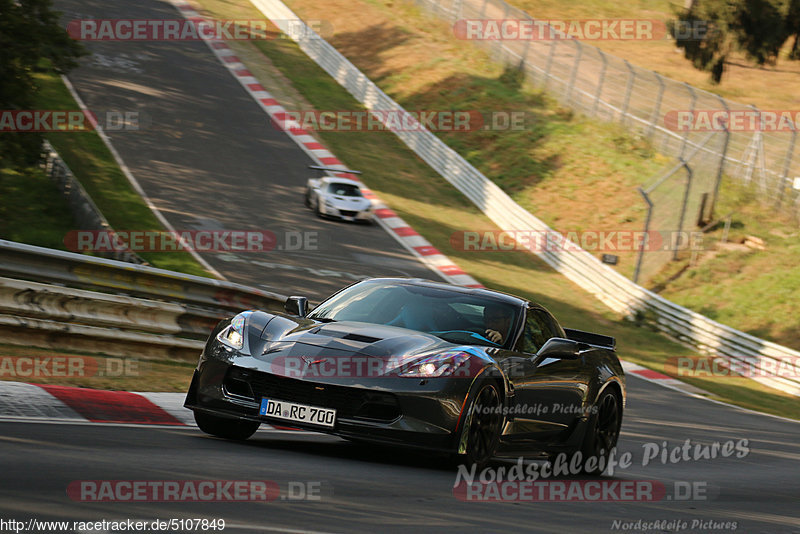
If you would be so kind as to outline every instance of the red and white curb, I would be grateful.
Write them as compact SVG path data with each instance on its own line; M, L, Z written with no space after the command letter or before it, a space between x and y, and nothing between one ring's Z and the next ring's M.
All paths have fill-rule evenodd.
M186 393L112 391L66 386L36 384L6 381L0 381L0 422L19 422L97 424L107 424L127 426L152 426L191 427L196 426L192 412L183 406ZM271 431L298 431L293 428L262 423L261 430Z
M200 32L205 42L220 61L240 83L248 93L270 117L274 126L281 129L304 151L319 165L346 170L346 166L316 139L300 126L296 121L288 120L285 108L263 87L224 40L205 38L204 32ZM385 230L412 254L446 281L458 285L470 287L483 287L480 283L466 273L412 228L384 203L368 188L362 187L363 194L371 200L375 213L375 219ZM169 0L185 18L197 21L204 19L191 5L181 0ZM356 176L346 173L333 173L338 176L360 181Z
M65 386L32 384L16 382L0 381L0 416L3 420L76 422L180 426L194 425L192 413L182 406L185 393L137 393L121 391L107 391Z
M692 395L697 395L704 396L709 394L706 391L659 372L628 361L621 361L624 370L627 375L634 375L647 381L651 382Z

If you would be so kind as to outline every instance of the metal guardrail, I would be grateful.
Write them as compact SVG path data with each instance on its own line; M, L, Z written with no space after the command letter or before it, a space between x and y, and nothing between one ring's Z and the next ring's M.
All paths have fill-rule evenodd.
M42 149L41 167L64 195L70 210L79 228L87 230L100 230L114 232L107 220L64 161L48 141L44 141ZM121 261L138 264L146 264L146 261L132 251L117 251L100 253L101 256Z
M100 291L112 291L137 297L159 300L175 301L217 311L237 312L250 307L281 311L286 296L230 282L179 273L156 268L39 247L4 240L0 240L0 276L51 283L57 283L72 287Z
M117 261L0 240L0 340L7 343L80 350L126 356L149 357L196 358L208 334L220 319L246 309L282 310L285 296L237 284Z
M767 369L775 369L788 360L800 363L800 352L733 329L671 302L639 286L605 265L575 244L555 250L532 251L553 268L595 296L613 310L630 317L651 316L652 322L658 329L704 353L715 355L732 364L759 365ZM424 127L394 132L406 145L463 194L501 228L525 231L553 232L546 224L524 209L456 152ZM403 109L345 57L307 26L280 0L251 0L256 7L285 33L297 42L301 49L370 111L389 111L393 113L377 113L374 117L385 122L395 113ZM800 376L783 377L777 376L753 377L757 381L800 397Z

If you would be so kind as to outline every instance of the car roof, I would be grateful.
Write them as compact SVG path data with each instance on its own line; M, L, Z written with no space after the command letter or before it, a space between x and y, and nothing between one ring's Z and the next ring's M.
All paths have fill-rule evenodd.
M499 301L518 306L528 305L529 301L520 297L499 291L486 288L479 288L460 286L443 282L437 282L425 279L419 278L389 277L380 277L376 278L369 278L361 281L378 281L395 282L419 286L450 290L461 293L490 298Z

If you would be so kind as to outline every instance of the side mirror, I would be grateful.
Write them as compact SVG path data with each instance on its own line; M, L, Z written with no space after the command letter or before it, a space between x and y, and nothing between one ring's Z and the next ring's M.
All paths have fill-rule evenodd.
M546 358L563 359L576 359L586 352L591 351L591 347L588 343L578 342L562 338L551 338L546 342L538 352L536 357L542 359Z
M301 317L305 317L308 312L308 298L301 296L289 296L284 305L285 312L289 314Z

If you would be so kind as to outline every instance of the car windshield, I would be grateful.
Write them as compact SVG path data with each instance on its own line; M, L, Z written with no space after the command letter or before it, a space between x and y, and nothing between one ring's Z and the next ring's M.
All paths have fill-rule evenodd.
M358 283L340 292L321 304L308 316L319 321L354 321L401 327L432 334L452 343L496 347L507 347L513 340L519 312L518 307L503 301L441 288L416 285L408 283L375 280Z
M359 188L355 184L331 182L328 187L328 193L334 195L350 197L361 197L362 195Z

